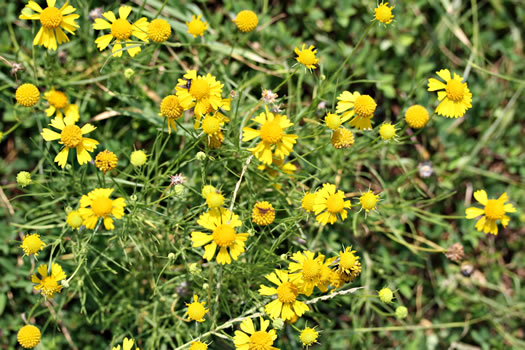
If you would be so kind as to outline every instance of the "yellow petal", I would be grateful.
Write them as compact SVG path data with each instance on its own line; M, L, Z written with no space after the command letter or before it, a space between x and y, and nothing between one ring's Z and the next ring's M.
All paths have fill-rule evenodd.
M449 70L447 69L443 69L435 73L446 82L449 82L447 81L451 80L451 75Z
M221 247L218 254L217 255L217 263L224 265L225 264L231 264L231 259L226 247Z
M479 190L475 192L474 193L474 197L477 201L483 205L487 205L488 201L487 193L483 190Z
M434 78L430 78L428 81L428 90L426 91L433 91L445 89L446 85L442 82Z
M191 233L191 239L193 243L192 246L195 247L199 247L204 245L211 241L213 237L214 236L201 232L196 231Z
M64 147L61 152L58 153L54 160L54 161L58 163L58 165L62 168L64 168L67 162L67 160L69 152L69 148L65 147Z
M29 1L26 7L28 7L34 11L39 13L43 11L39 4L33 1Z
M46 1L48 6L49 7L54 7L56 3L56 0L48 0Z
M214 257L217 246L218 245L214 242L213 242L209 244L204 248L205 250L205 254L204 252L203 258L209 261L211 261L213 258Z
M90 124L85 124L81 129L81 131L83 135L91 132L92 131L96 129L96 127Z
M127 19L132 9L130 6L121 6L119 9L119 15L120 19Z
M95 21L94 25L93 23L93 28L96 30L111 29L111 24L101 18L96 18Z
M107 47L110 43L113 38L114 37L110 34L106 34L96 39L95 42L100 51L101 51Z
M45 141L52 141L57 140L61 138L61 135L49 129L45 128L44 127L41 134Z
M113 12L112 11L108 11L104 13L103 12L102 16L112 23L116 21L116 18Z
M35 36L34 40L33 41L33 45L39 45L42 39L42 35L44 31L44 29L42 26Z
M484 210L480 208L472 207L466 209L466 217L467 219L471 219L475 218L484 214Z
M241 330L250 335L256 332L255 331L255 330L252 319L251 318L247 318L242 322L240 326Z
M105 230L113 230L114 228L113 219L111 217L107 217L103 219L104 223L104 227L107 229Z

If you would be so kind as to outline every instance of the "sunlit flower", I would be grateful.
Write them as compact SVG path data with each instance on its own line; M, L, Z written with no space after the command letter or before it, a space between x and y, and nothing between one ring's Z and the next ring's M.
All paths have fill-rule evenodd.
M190 22L186 22L188 29L187 33L191 34L195 38L198 36L203 36L205 31L209 28L207 22L201 20L201 15L198 15L196 18L194 14L191 21Z
M301 204L302 208L306 210L308 212L312 212L314 211L314 207L316 200L317 197L316 192L306 192L302 199Z
M38 234L31 234L29 235L25 235L23 238L22 244L20 246L23 250L25 254L25 255L30 256L29 255L33 254L37 257L39 251L44 249L45 243L43 243Z
M31 107L37 104L40 98L40 93L37 87L30 83L24 83L17 88L15 95L16 100L18 104L27 107Z
M72 210L72 211L68 213L66 220L66 224L70 226L72 228L77 230L81 227L83 223L83 219L78 210Z
M300 339L303 345L307 348L315 343L317 343L317 341L319 334L315 329L308 327L305 328L305 329L301 331L300 335Z
M290 265L289 263L290 280L298 285L302 293L308 296L312 294L314 288L319 282L322 272L322 265L325 257L321 254L315 257L315 253L308 251L301 252L297 252L292 255Z
M260 317L260 330L256 332L253 322L251 318L247 318L241 323L240 327L242 331L235 331L234 342L237 350L280 350L272 346L277 337L275 329L272 329L266 332L270 322Z
M481 216L475 225L476 229L480 232L488 233L496 235L498 234L498 228L497 223L499 219L503 227L507 226L511 218L504 214L507 213L512 213L516 212L516 208L510 203L505 204L508 200L508 196L505 192L497 199L488 199L486 191L482 190L474 191L474 197L478 202L484 206L484 208L471 207L466 209L466 219L472 219Z
M136 150L131 153L130 158L130 162L133 166L137 167L141 167L142 166L146 163L148 155L147 155L145 151L141 150Z
M35 274L32 277L32 282L37 284L35 287L36 290L40 290L41 294L47 298L53 298L54 294L61 292L62 286L59 282L67 277L63 271L60 265L53 263L50 276L48 273L48 265L46 264L40 265L37 271L39 275Z
M317 191L316 197L316 201L314 205L314 209L317 221L325 225L328 223L332 224L337 221L337 215L338 213L343 221L347 218L347 213L346 209L350 209L351 205L350 201L345 201L345 195L343 191L337 190L335 185L331 184L324 184L322 188Z
M438 99L440 102L435 111L438 114L450 118L456 118L464 116L467 110L471 108L472 94L468 88L467 83L463 83L463 78L454 72L453 77L448 69L443 69L435 73L446 82L445 83L433 78L428 79L428 91L437 91Z
M419 129L424 127L428 123L429 119L429 115L427 110L423 106L419 105L411 105L405 113L405 120L410 127L415 129Z
M134 346L134 340L132 339L128 339L126 336L123 340L122 346L122 350L132 350L133 344ZM115 347L112 348L112 350L121 350L121 348L120 344ZM139 350L139 348L137 346L135 350Z
M395 137L396 135L396 130L395 126L390 123L386 123L382 124L379 130L379 133L382 139L385 140L389 140Z
M48 101L49 105L45 112L48 117L52 116L56 113L56 118L63 119L65 114L65 118L75 122L79 121L79 110L77 104L69 104L67 95L64 92L56 90L52 87L51 90L45 93L44 94L44 98Z
M356 271L361 271L361 265L359 260L359 256L354 255L357 252L350 247L346 247L345 251L340 251L337 262L337 270L346 274L350 274Z
M337 97L338 101L336 108L336 113L341 114L342 112L344 118L354 117L350 121L350 125L359 129L368 130L372 129L371 120L377 105L373 98L368 95L362 95L358 92L351 93L346 90Z
M17 339L20 345L24 348L28 349L33 348L39 344L41 340L41 333L38 327L31 325L26 325L19 329L17 335Z
M31 174L29 172L25 171L22 171L18 173L16 177L17 184L21 186L23 188L31 184L32 182Z
M353 145L355 141L353 133L349 130L343 127L339 128L333 132L331 139L331 143L335 149L343 149L351 147Z
M167 40L171 34L171 27L166 20L157 18L152 21L148 26L147 33L148 38L157 43L163 42Z
M253 31L256 27L258 23L258 18L254 11L248 10L243 10L238 13L236 17L233 21L241 32L249 32Z
M368 213L370 210L374 210L376 209L376 205L379 199L379 196L374 194L371 190L368 191L361 195L360 200L361 207Z
M199 322L204 322L205 320L204 318L205 314L209 312L209 311L210 310L205 308L205 302L199 302L198 299L199 299L197 295L193 295L193 302L189 304L185 304L188 306L188 311L187 309L186 313L191 321L192 320Z
M160 111L159 116L163 116L167 118L168 122L168 131L171 135L171 128L175 131L177 130L175 121L183 115L184 110L189 109L192 104L191 102L185 106L181 105L179 98L175 95L168 95L162 99L160 107Z
M391 303L393 299L393 294L392 290L387 287L383 287L378 293L378 295L381 301L385 303Z
M272 204L266 201L260 201L255 204L252 211L252 221L257 224L261 226L265 226L270 224L274 221L275 217L275 210L272 205Z
M103 172L106 173L112 170L116 167L118 159L116 155L113 152L106 150L103 151L98 153L95 159L95 166Z
M390 24L395 16L392 13L392 8L393 10L394 6L388 7L389 2L383 3L383 2L377 6L374 11L375 11L375 16L376 20L382 23L386 24Z
M221 191L210 185L205 185L202 191L203 196L205 199L207 204L210 209L216 209L220 207L224 204L225 200L224 196L222 195Z
M318 64L319 60L315 55L317 51L313 45L309 46L306 50L306 44L303 44L301 49L300 51L298 47L296 47L294 51L297 55L296 60L307 68L311 70L312 69L316 69Z
M194 69L186 72L182 79L179 79L176 88L176 94L179 98L180 104L184 106L191 105L195 102L194 109L194 113L200 117L210 112L210 105L213 110L219 109L224 103L221 95L223 86L215 77L208 73L206 76L197 76L197 72Z
M350 117L347 115L343 118L337 114L333 113L327 113L324 120L327 127L333 130L334 130L338 129L341 125L343 123L347 121Z
M124 207L126 206L125 199L121 197L112 200L110 197L114 190L111 188L97 188L85 195L83 195L80 200L80 208L78 211L83 219L83 225L85 225L87 229L94 229L99 219L103 219L105 230L114 230L114 225L112 216L116 219L121 219L124 214Z

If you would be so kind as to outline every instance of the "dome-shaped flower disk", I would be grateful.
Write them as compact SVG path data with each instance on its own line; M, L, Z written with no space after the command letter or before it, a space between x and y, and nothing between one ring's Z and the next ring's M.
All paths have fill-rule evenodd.
M110 11L103 13L102 16L110 22L108 22L101 18L96 18L92 28L99 30L110 29L111 33L102 36L96 39L95 42L100 51L104 50L115 38L115 42L112 49L113 57L121 57L123 52L122 48L124 44L129 55L133 57L141 51L140 45L131 42L130 38L133 36L145 42L148 42L148 29L149 23L144 16L132 24L128 21L128 17L133 9L129 6L121 6L118 11L119 13L119 18L117 19L114 13Z
M301 252L297 252L293 254L289 266L290 280L298 285L302 294L308 296L312 294L314 287L318 285L322 276L322 267L324 260L324 255L318 253L317 257L315 257L315 253L310 251L305 251Z
M208 24L204 21L201 20L202 15L198 15L196 18L194 14L191 21L190 22L186 22L188 29L187 33L191 34L195 39L198 36L203 36L205 31L209 28Z
M32 107L37 104L40 98L40 92L36 86L30 83L24 83L17 88L15 95L17 103L25 107Z
M347 213L346 209L350 209L351 205L350 201L345 201L345 195L343 191L337 190L335 185L331 184L324 184L322 188L317 191L316 200L314 207L314 210L316 215L316 220L324 225L328 223L333 224L337 221L337 215L338 213L343 221L347 218Z
M267 331L270 322L260 317L260 330L256 332L253 322L251 318L247 318L240 324L241 331L235 331L234 342L237 350L280 350L277 348L273 347L273 342L277 339L277 335L274 329Z
M20 246L23 250L25 255L29 255L33 254L37 257L39 251L44 249L45 243L43 243L38 234L31 234L29 235L25 235L22 242L22 245Z
M354 137L353 132L343 127L340 127L333 132L331 139L331 143L335 149L343 149L351 147L354 143Z
M197 75L196 70L191 70L186 72L182 79L179 79L176 88L176 94L179 98L179 102L185 109L190 108L194 105L194 113L200 119L204 115L211 112L210 107L214 112L223 106L224 102L221 96L223 85L220 81L217 81L215 77L208 73L206 76Z
M423 128L427 124L429 120L429 115L427 110L423 106L419 105L411 105L405 113L405 120L410 127L417 129Z
M250 10L243 10L238 13L236 17L233 21L241 32L249 32L253 31L256 27L258 23L258 18L255 12L254 12Z
M441 101L435 111L439 115L451 118L463 117L467 110L471 108L472 94L468 88L467 83L463 83L463 78L454 72L453 77L448 69L443 69L435 73L446 82L445 83L433 78L428 79L428 91L437 91L439 101Z
M275 217L275 210L271 203L264 201L260 201L255 204L252 211L252 221L257 224L261 226L265 226L270 224L274 221Z
M171 34L171 27L166 20L157 18L152 21L148 26L147 35L148 33L148 38L157 43L163 42L167 40Z
M375 13L375 19L380 22L386 24L390 24L395 16L392 13L394 6L388 7L389 2L383 3L383 2L377 6L374 11Z
M124 215L124 208L126 205L125 200L122 196L113 200L109 198L115 189L109 188L97 188L87 194L83 195L80 200L80 208L78 211L83 219L83 225L85 225L87 229L94 229L97 223L98 219L103 219L104 227L108 230L114 229L114 224L111 216L117 219L121 219Z
M32 277L32 282L37 284L35 287L36 290L40 290L41 294L47 298L53 298L54 294L61 291L62 287L58 282L66 278L67 276L63 271L60 265L53 262L50 275L48 275L48 265L46 264L41 265L37 270L38 274L34 274Z
M305 328L305 329L301 331L300 335L300 339L303 345L307 347L311 346L315 343L317 343L317 341L319 334L315 329L308 327Z
M466 208L466 219L472 219L481 216L475 226L478 231L484 233L498 235L498 228L497 223L499 219L504 228L507 226L511 218L504 214L507 213L512 213L516 212L516 208L510 203L506 204L508 197L506 193L504 193L497 199L489 199L485 190L479 190L474 193L474 197L480 204L485 205L483 209L475 207Z
M36 35L33 41L33 45L40 45L52 50L57 50L57 40L60 45L65 42L69 42L68 36L64 33L63 29L73 35L77 28L80 28L75 21L80 15L72 13L77 10L68 4L67 0L61 8L55 8L56 0L47 0L47 7L43 9L34 1L30 1L26 4L19 17L20 19L29 20L40 20L42 26Z
M350 125L363 130L372 130L371 120L377 105L373 98L368 95L362 95L358 92L350 93L349 91L345 91L337 97L338 101L336 108L336 113L340 114L343 113L342 118L348 118L353 117L350 121Z
M313 45L312 45L307 48L306 49L306 44L303 44L301 49L300 51L298 47L296 47L294 51L297 55L296 60L310 70L318 68L317 67L317 63L318 65L319 59L314 55L318 52L317 51Z
M28 349L36 347L40 343L41 339L41 333L38 327L31 325L26 325L19 329L17 335L17 339L20 345L24 348Z
M205 308L205 302L199 302L198 299L199 299L197 295L193 295L193 302L189 304L185 304L188 306L188 310L186 311L185 315L188 315L189 319L192 320L199 322L204 322L205 320L204 318L205 314L209 312L209 311L210 310Z
M49 102L49 107L45 111L47 116L49 117L53 116L56 111L56 118L60 119L64 119L64 114L65 118L73 122L77 122L79 119L79 110L77 104L69 104L67 95L64 92L50 88L52 89L44 94L44 98Z
M175 95L168 95L162 99L160 107L160 111L159 116L163 116L167 118L168 122L168 131L171 135L171 128L175 131L177 130L175 121L183 115L184 110L189 109L192 104L191 101L187 106L183 106L180 102L179 97Z

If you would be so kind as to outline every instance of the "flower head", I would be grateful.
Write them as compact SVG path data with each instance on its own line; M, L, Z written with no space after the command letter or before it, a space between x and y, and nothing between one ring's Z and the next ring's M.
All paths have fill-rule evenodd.
M336 113L343 113L344 118L354 117L350 121L350 125L359 129L368 130L372 129L371 120L377 105L373 98L368 95L362 95L358 92L351 93L346 90L337 97L338 101L336 108Z
M118 159L116 155L113 152L106 150L103 151L98 153L95 159L95 166L103 172L105 173L112 170L116 167Z
M64 92L50 88L52 89L44 94L44 98L48 101L49 105L45 112L48 117L53 116L56 112L56 118L63 119L65 114L65 118L70 120L73 122L77 122L79 119L79 110L77 104L69 104L67 95Z
M308 212L312 212L314 211L314 207L316 200L317 196L316 192L306 192L302 199L301 204L302 208L306 210Z
M343 127L341 127L339 128L333 132L331 139L331 143L335 149L342 149L351 147L354 143L354 137L353 132Z
M96 18L92 28L99 30L109 29L111 32L96 39L95 42L100 51L104 50L115 38L115 42L112 49L113 57L121 57L123 52L122 48L124 44L129 55L133 57L141 51L140 45L132 43L130 39L133 36L145 42L148 42L148 31L149 23L144 16L132 24L128 21L128 17L133 9L129 6L120 6L119 11L119 18L117 19L114 13L110 11L103 13L102 16L106 19Z
M381 301L385 303L391 303L393 299L393 294L392 290L387 287L383 287L378 293L378 295Z
M29 235L25 235L22 242L21 247L26 255L30 255L33 254L37 256L39 251L44 249L44 247L46 244L42 242L39 235L37 234L31 234Z
M275 329L273 329L266 331L270 323L268 320L264 320L260 316L260 330L256 332L253 322L251 318L247 318L240 324L241 331L235 331L234 342L237 350L280 350L272 346L277 337Z
M395 311L396 318L401 319L403 319L407 317L408 313L408 309L404 306L398 306Z
M207 350L208 348L207 344L203 343L199 341L195 341L197 342L192 342L191 346L190 346L189 350Z
M73 210L67 214L66 224L70 226L71 228L79 230L83 223L83 219L78 210Z
M205 302L199 302L198 300L198 296L194 294L193 298L193 302L189 304L185 304L189 307L186 313L191 321L192 320L199 322L203 322L205 321L204 317L207 312L210 310L205 308Z
M147 155L145 151L141 150L136 150L131 153L130 157L130 161L132 165L136 167L140 167L144 165L146 163L148 155Z
M65 147L57 154L54 160L62 168L64 168L67 162L69 151L71 149L76 149L77 160L80 165L90 162L92 158L89 152L92 152L100 142L90 138L83 137L83 135L91 132L97 128L90 124L86 124L81 128L74 123L71 119L66 118L62 120L63 119L54 118L49 125L61 131L60 133L44 128L41 134L44 140L48 141L60 140L57 142Z
M133 344L134 346L134 340L132 339L128 339L126 336L123 340L122 346L122 350L132 350ZM112 348L112 350L121 350L120 344ZM138 346L135 350L139 350Z
M31 325L26 325L19 329L17 335L17 339L20 345L24 348L28 349L33 348L39 344L41 339L41 333L38 327Z
M40 20L42 26L36 35L33 41L33 45L40 45L52 50L57 50L57 42L61 44L70 40L63 30L68 32L73 35L76 30L79 26L75 21L80 16L73 13L77 10L66 2L61 8L55 8L56 0L47 0L47 7L43 9L35 1L30 1L26 4L19 17L20 19L29 20Z
M396 130L395 126L390 123L386 123L382 124L379 130L379 133L382 139L385 140L389 140L395 137L396 135Z
M15 95L17 103L25 107L30 107L34 106L38 102L40 97L40 93L37 87L30 83L24 83L17 88Z
M478 231L496 235L498 234L498 229L497 222L500 221L504 228L507 226L511 218L504 214L507 213L512 213L516 212L516 208L510 203L506 204L508 197L506 193L504 193L497 199L488 199L486 191L482 190L479 190L474 193L474 197L478 202L484 206L484 208L471 207L466 209L466 219L472 219L481 216L475 226Z
M429 115L427 110L423 106L419 105L414 105L409 107L405 113L405 120L409 126L415 129L419 129L425 126L429 120Z
M327 127L333 130L337 130L341 125L341 124L345 122L350 118L347 116L344 118L340 118L342 117L337 114L333 113L327 113L324 120Z
M203 36L205 31L209 28L207 22L201 20L201 15L198 15L196 18L194 14L191 21L190 22L186 22L188 29L187 33L191 34L195 38L198 36Z
M202 191L203 196L205 199L207 204L210 209L216 209L220 207L224 204L225 200L224 196L222 195L221 191L210 185L205 185Z
M35 274L32 277L32 282L37 284L35 287L36 290L40 290L42 295L48 298L53 298L54 294L61 292L62 286L57 283L67 277L63 271L60 265L53 263L50 276L48 273L48 265L46 264L40 265L37 271L39 275Z
M256 27L258 23L258 18L254 11L248 10L243 10L238 13L236 17L233 21L241 32L249 32L253 31Z
M168 95L162 99L160 107L160 111L159 115L168 118L168 131L171 135L171 129L176 130L176 125L175 121L183 115L184 110L190 108L191 102L184 106L180 103L178 96L174 95Z
M315 329L308 327L305 328L305 329L301 331L300 335L300 339L303 345L307 347L311 346L315 343L317 343L317 341L319 334Z
M29 172L25 171L22 171L17 174L16 179L17 182L22 188L27 186L32 183L31 175Z
M297 252L293 254L289 266L289 270L291 274L290 279L298 285L302 293L308 296L312 293L314 288L319 282L322 275L322 266L324 259L324 255L319 254L315 258L315 253L308 251L301 252Z
M163 19L159 19L157 18L152 21L148 26L147 33L148 38L157 43L163 42L167 40L171 34L171 27L167 21Z
M340 251L339 253L337 267L337 271L347 274L351 274L357 271L359 273L361 270L361 265L359 261L359 256L354 255L357 252L350 247L347 247L344 251Z
M110 230L114 229L114 224L111 216L117 219L121 219L124 214L124 207L126 206L125 199L121 197L112 200L110 197L114 190L111 188L97 188L87 194L82 196L80 200L80 208L78 211L83 219L83 225L85 225L87 229L94 229L97 223L98 219L103 219L106 230Z
M450 118L456 118L464 116L467 110L471 108L472 94L468 88L467 83L463 83L463 78L454 72L453 77L448 69L443 69L435 73L446 82L445 83L433 78L428 79L428 91L437 91L438 98L440 102L435 111L438 114Z
M392 13L392 8L393 10L394 6L388 7L389 2L383 3L383 2L377 6L374 11L375 11L375 16L376 20L382 23L386 24L390 24L395 16Z
M376 209L376 205L379 199L379 196L374 194L370 189L369 191L361 195L360 200L361 207L368 213L370 210L374 210Z
M313 45L309 46L306 50L306 44L303 44L301 49L300 51L298 47L296 47L294 51L297 55L296 60L307 68L311 70L312 69L316 69L318 64L319 60L315 55L317 51Z
M213 232L211 234L195 231L191 233L191 239L193 243L193 247L199 247L205 245L203 258L209 261L212 261L218 246L220 251L217 255L217 262L220 264L230 264L232 259L237 260L240 254L245 251L244 243L247 239L249 235L245 233L236 234L235 228L240 227L242 223L237 215L224 208L218 208L218 210L211 210L201 215L197 222L201 226Z
M256 203L253 208L252 213L252 221L257 224L261 226L265 226L270 224L274 221L275 217L275 210L272 205L272 204L266 201L262 201Z
M176 94L179 98L179 103L187 109L194 105L194 112L198 118L206 114L217 110L226 103L221 97L222 89L224 85L209 73L205 76L198 75L194 69L186 72L182 79L179 79L176 88Z
M314 209L316 216L316 220L324 225L328 223L332 224L337 221L337 215L338 213L343 221L347 218L347 213L346 209L350 209L351 205L350 201L345 201L345 195L343 191L337 190L335 185L331 184L324 184L322 188L317 191L316 201L314 205Z

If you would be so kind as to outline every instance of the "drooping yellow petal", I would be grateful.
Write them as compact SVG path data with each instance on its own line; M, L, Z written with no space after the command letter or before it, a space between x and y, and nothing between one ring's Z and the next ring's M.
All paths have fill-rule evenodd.
M54 161L58 163L58 165L62 168L64 168L67 162L67 160L69 152L69 148L65 147L57 154L57 155L54 160Z
M474 192L474 197L479 203L483 205L487 205L488 201L488 199L486 191L482 190L477 190L479 191Z

